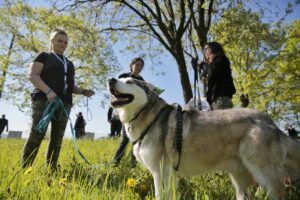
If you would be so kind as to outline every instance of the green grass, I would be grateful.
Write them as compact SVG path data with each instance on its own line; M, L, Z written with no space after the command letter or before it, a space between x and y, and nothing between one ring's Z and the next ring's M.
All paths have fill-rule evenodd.
M55 173L51 173L45 163L45 158L48 142L47 140L43 141L36 159L32 167L32 171L29 173L20 168L20 158L25 140L17 140L9 139L7 140L0 140L0 199L12 199L16 200L23 199L68 199L77 200L101 199L105 200L110 199L154 199L154 195L153 180L151 175L145 168L138 164L136 168L130 169L130 156L125 156L118 167L114 167L109 165L118 146L120 140L107 139L95 141L85 140L79 140L78 145L87 159L97 167L90 167L82 161L74 150L72 141L68 140L64 141L59 160L60 170ZM226 173L219 172L191 178L181 178L179 182L179 187L177 193L177 199L182 199L186 200L193 199L213 200L218 199L235 199L235 192ZM259 189L251 188L251 199L265 199L265 193ZM291 187L287 191L288 195L288 199L300 199L299 188ZM128 179L132 180L136 183L131 186L127 183Z

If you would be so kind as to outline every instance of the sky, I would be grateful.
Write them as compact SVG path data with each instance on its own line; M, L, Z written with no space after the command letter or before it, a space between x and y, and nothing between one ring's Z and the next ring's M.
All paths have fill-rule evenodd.
M184 104L182 89L179 78L179 73L177 69L176 63L170 55L166 55L161 61L163 66L161 72L166 73L163 75L156 75L154 71L150 69L151 65L150 60L145 59L145 67L141 74L145 80L165 90L160 96L168 103L178 103L182 105ZM74 106L70 114L71 120L74 126L77 112L82 112L87 122L86 131L95 133L95 138L103 137L108 135L110 131L110 125L107 121L108 104L104 108L100 106L101 97L97 94L89 99L89 108L93 117L90 120L90 115L87 116L87 108L85 107ZM9 101L0 100L0 115L5 114L7 119L9 120L9 130L14 131L22 131L23 133L22 137L24 138L28 137L29 131L30 129L31 117L19 111L17 107L12 105ZM116 55L123 69L118 74L128 72L131 59L135 57L135 55L130 55L126 56L122 55ZM281 10L281 16L287 4L287 1L277 0L272 0L271 2L276 5L276 9ZM300 19L300 9L298 5L292 14L287 17L286 21L291 22L296 19ZM65 133L65 137L70 138L71 136L71 132L69 122ZM192 83L193 77L193 72L189 69L190 80ZM260 9L257 7L253 7L253 9ZM263 2L268 3L268 0Z
M179 78L179 74L177 69L176 64L171 58L165 58L165 63L167 66L163 68L165 75L161 75L157 76L150 68L147 62L148 60L146 58L144 69L141 74L144 78L144 79L165 90L160 96L164 99L169 103L180 103L182 106L184 102ZM89 112L87 116L87 107L80 107L75 105L72 109L70 115L71 120L74 126L76 118L76 114L81 111L87 123L86 128L86 132L94 132L96 138L109 135L110 129L110 125L107 120L108 103L104 108L100 106L101 97L97 94L90 98L89 99L89 108L93 118L89 121L91 117ZM7 101L0 100L0 115L5 114L7 119L9 120L9 130L20 131L24 132L22 137L27 137L29 132L30 128L31 117L26 115L18 110L17 106L13 106ZM129 65L134 55L131 57L120 57L118 62L122 63L123 68L118 74L124 73L129 71ZM68 123L65 135L67 137L71 137L70 125Z

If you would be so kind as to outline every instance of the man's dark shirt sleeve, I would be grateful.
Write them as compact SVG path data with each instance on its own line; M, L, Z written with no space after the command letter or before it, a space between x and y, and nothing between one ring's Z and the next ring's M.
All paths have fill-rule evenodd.
M33 61L34 62L39 62L45 64L47 59L47 55L48 57L47 53L43 52L39 54Z

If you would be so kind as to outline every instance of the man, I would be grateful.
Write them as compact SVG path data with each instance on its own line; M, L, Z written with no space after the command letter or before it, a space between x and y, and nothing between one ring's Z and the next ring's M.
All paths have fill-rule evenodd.
M74 128L75 128L75 134L76 138L80 138L84 136L85 134L85 127L86 123L84 118L83 117L82 112L79 112L77 116L77 117Z
M65 112L70 113L73 103L73 94L80 94L86 97L92 97L95 93L93 90L80 88L75 81L75 68L73 62L67 58L64 54L67 48L69 39L68 34L62 30L56 30L50 34L50 52L40 52L30 65L29 70L28 77L34 87L34 88L31 94L32 104L32 121L31 129L22 154L22 167L25 168L32 165L38 152L40 146L46 134L48 126L45 130L37 130L36 126L39 122L46 107L48 101L57 101L58 97L63 103L63 108L62 106L56 109L54 116L51 120L51 128L50 137L46 159L52 170L56 170L58 160L63 142L64 135L69 116L65 114Z
M298 133L294 127L291 126L293 125L288 125L286 128L288 132L288 135L294 139L297 139L298 137Z
M108 111L107 118L107 119L110 124L110 131L111 129L110 137L120 136L121 134L122 124L119 118L119 116L117 110L112 108L111 106Z
M1 119L0 120L0 139L1 137L1 136L6 126L6 132L8 132L8 121L9 120L5 119L5 115L3 114Z

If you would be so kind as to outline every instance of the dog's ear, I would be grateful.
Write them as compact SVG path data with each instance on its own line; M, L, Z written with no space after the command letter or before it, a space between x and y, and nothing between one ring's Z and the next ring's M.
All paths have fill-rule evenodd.
M163 92L165 90L162 90L152 84L153 83L137 80L136 79L134 80L136 84L143 88L144 90L147 94L152 93L156 94L153 96L157 96ZM149 95L152 96L154 95Z
M151 83L150 82L146 82L146 84L151 91L155 92L156 87Z

